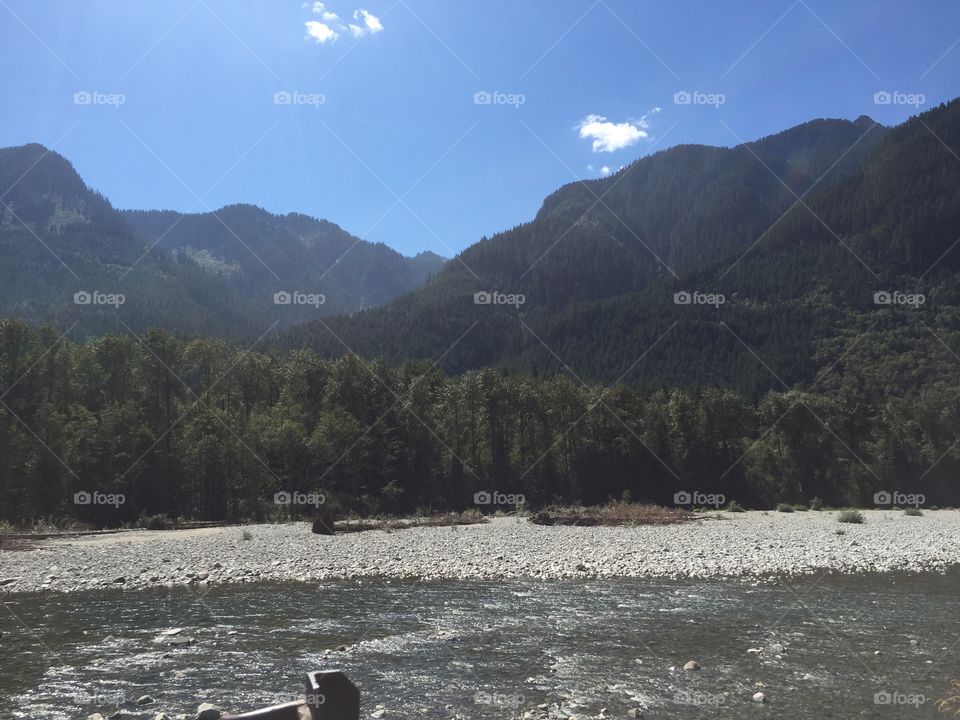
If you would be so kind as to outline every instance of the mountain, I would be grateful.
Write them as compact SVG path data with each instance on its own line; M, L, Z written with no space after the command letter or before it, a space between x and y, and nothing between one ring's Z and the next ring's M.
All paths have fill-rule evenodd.
M209 334L234 338L258 337L276 321L283 328L311 318L353 311L389 300L420 285L443 265L443 259L429 252L410 259L381 244L373 244L353 237L332 223L302 215L275 216L253 206L237 205L201 215L183 215L171 212L118 212L105 197L89 188L67 159L39 144L0 149L0 226L0 314L74 329L79 336L159 327L178 334ZM291 302L277 305L274 295L286 293Z
M211 274L220 278L239 295L251 298L272 298L273 294L282 291L324 295L325 302L320 309L322 315L349 313L385 302L421 285L442 267L444 259L432 253L424 253L410 259L381 243L369 243L351 235L333 223L297 213L280 216L251 205L231 205L214 212L198 214L182 214L170 211L124 211L123 216L143 241L179 256L189 257ZM292 306L284 324L316 316L317 308Z
M960 254L954 246L960 214L960 161L947 148L960 148L960 101L952 101L890 129L862 116L855 121L817 120L760 140L728 148L680 146L640 159L611 177L569 184L548 197L534 220L471 246L420 289L382 307L347 318L295 328L283 338L286 348L311 348L331 357L342 353L344 343L361 355L382 356L392 363L412 358L436 359L451 373L488 365L538 374L569 372L586 381L628 383L642 388L719 386L735 388L755 396L773 388L853 382L877 391L910 392L909 366L931 374L954 341L958 300L954 273ZM874 293L898 291L930 298L925 305L874 304ZM880 353L882 362L869 368L837 361L859 353ZM491 304L476 304L476 292L502 292ZM696 292L692 304L676 304L675 293ZM722 306L696 304L722 293ZM914 339L916 347L897 347L897 337ZM910 354L897 369L895 352Z

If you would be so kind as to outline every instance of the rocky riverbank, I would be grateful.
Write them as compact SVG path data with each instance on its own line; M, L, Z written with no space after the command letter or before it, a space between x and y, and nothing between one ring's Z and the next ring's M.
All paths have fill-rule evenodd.
M426 527L397 531L372 531L331 536L313 535L306 523L168 531L132 531L109 535L37 542L28 549L0 551L0 592L73 591L108 587L143 588L152 586L292 580L306 581L373 576L422 579L620 577L757 577L814 573L825 569L843 572L937 571L960 563L960 510L936 510L914 518L897 511L864 511L864 524L839 524L837 512L768 513L758 512L712 514L684 524L631 527L544 527L516 517L496 518L490 523L455 527Z

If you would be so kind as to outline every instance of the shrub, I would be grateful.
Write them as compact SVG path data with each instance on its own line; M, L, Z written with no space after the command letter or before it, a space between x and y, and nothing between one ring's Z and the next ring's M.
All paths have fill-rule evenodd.
M844 510L839 514L838 521L842 523L846 523L861 524L865 522L865 518L861 512L857 510Z
M822 500L818 497L816 497L811 500L809 508L813 511L819 511L823 510L824 505Z
M172 529L173 523L169 517L165 514L148 515L144 514L139 518L139 527L154 530L165 530Z
M780 503L775 508L777 512L790 513L794 512L794 507L787 503Z
M805 512L809 510L808 506L801 504L795 504L792 506L795 511L800 512Z
M836 536L837 535L842 536L846 534L845 530L841 528L837 528L835 531Z
M251 531L245 529L242 531L241 538L243 540L248 541L253 539L253 535Z
M922 510L915 508L908 508L904 510L904 515L911 516L922 516L923 514Z
M740 513L745 512L745 510L736 500L732 500L726 505L725 509L727 512Z

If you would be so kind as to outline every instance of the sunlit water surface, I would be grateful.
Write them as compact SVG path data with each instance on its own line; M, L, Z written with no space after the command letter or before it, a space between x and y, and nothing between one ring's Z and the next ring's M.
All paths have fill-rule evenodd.
M300 692L305 671L340 667L362 690L364 717L382 702L388 718L511 718L546 702L580 716L624 717L630 708L643 707L646 718L785 718L938 717L934 703L960 674L960 572L941 576L827 576L777 582L616 580L463 582L354 582L262 584L191 589L17 595L4 598L0 621L0 718L86 718L89 713L128 710L128 717L152 717L156 712L191 713L205 700L239 712L283 701ZM196 643L175 649L156 641L159 633L177 626ZM145 693L156 699L149 712L135 710L132 702ZM682 665L693 658L703 669L684 673ZM765 706L751 700L759 689L770 698ZM762 655L745 651L765 647Z

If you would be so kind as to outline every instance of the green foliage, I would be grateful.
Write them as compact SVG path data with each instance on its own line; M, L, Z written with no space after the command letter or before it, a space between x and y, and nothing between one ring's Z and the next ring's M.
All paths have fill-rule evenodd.
M794 506L788 503L779 503L775 508L777 512L786 513L790 513L794 512Z
M858 510L842 510L838 517L838 522L844 523L861 524L865 522L865 518L862 512Z
M922 516L923 512L918 508L911 507L904 510L904 515L911 516Z
M809 509L813 511L822 511L824 507L823 501L819 497L815 497L810 501Z
M832 505L869 504L874 493L897 477L923 478L903 491L924 493L930 501L955 505L960 453L951 446L960 429L946 408L960 406L960 388L938 387L911 404L888 401L877 408L847 390L837 396L802 396L824 422L804 413L784 413L799 397L793 391L767 394L756 407L748 398L726 389L640 391L621 386L608 390L601 405L594 399L606 389L562 377L538 378L486 370L449 378L425 362L393 367L348 356L332 362L303 351L286 356L250 351L214 339L183 341L155 330L140 340L130 336L105 336L83 344L66 341L49 328L33 329L18 321L0 321L0 387L11 388L0 406L0 519L23 525L44 516L69 517L96 525L135 524L143 516L269 521L305 518L313 506L274 503L276 493L323 494L325 506L339 515L408 514L421 507L440 512L476 509L528 512L552 503L598 505L625 496L671 506L676 492L689 489L735 497L752 506L772 505L814 490ZM120 506L73 503L77 492L124 495ZM513 494L520 506L474 506L475 493ZM731 468L718 480L718 468Z
M732 500L727 503L724 509L726 512L741 513L746 511L736 500Z

